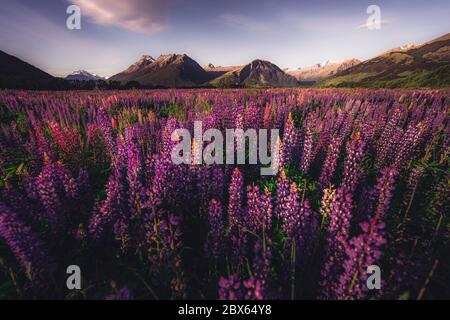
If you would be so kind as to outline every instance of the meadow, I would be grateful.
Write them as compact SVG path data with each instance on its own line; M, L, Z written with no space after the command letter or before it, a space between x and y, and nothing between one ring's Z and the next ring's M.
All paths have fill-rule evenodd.
M6 90L0 91L0 299L6 299L432 299L450 298L449 220L450 176L448 164L450 91L419 89L356 89L308 89L226 90L204 89L104 91L65 91L57 92ZM169 156L174 145L170 135L176 128L187 128L193 136L194 121L202 121L203 129L280 129L279 154L273 156L281 167L276 176L261 176L259 164L174 164ZM81 272L81 290L69 290L66 285L67 266L78 265ZM368 267L376 265L382 273L380 289L367 288Z

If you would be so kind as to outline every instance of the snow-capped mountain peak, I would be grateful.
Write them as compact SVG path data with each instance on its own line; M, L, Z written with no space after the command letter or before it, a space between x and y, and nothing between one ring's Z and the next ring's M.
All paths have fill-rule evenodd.
M87 72L89 71L81 70L77 70L68 75L65 79L68 80L88 81L92 80L95 81L99 80L103 80L104 78L94 73L94 74Z

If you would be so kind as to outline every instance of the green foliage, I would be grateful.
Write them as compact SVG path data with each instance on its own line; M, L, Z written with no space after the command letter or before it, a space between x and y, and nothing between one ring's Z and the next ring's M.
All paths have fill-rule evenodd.
M320 201L321 196L318 191L318 185L317 181L313 179L301 171L297 168L293 166L289 166L284 169L287 177L299 187L300 191L305 194L305 198L309 199L315 208L318 208ZM260 180L259 184L263 188L267 187L272 194L276 192L277 177L272 177L264 180ZM306 186L306 190L304 190L303 186Z
M158 109L156 113L158 117L167 118L170 116L172 116L176 117L179 113L179 107L176 105L169 105L165 107Z
M22 172L23 172L24 168L24 163L19 163L21 164L10 164L10 165L6 167L4 177L3 175L0 179L0 191L4 186L5 184L14 178Z

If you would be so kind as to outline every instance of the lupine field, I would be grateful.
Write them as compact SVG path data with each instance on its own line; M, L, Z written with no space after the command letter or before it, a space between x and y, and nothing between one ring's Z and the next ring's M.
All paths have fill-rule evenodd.
M450 299L449 200L449 123L450 91L424 90L313 89L228 90L196 89L188 90L27 92L23 91L0 91L0 299L394 299ZM171 162L172 131L177 128L192 128L195 120L202 120L204 130L211 128L280 128L279 154L274 156L282 168L276 176L260 176L260 165L176 165ZM71 291L66 288L67 268L70 264L80 266L83 289ZM366 284L368 265L378 265L381 271L381 289L369 290Z

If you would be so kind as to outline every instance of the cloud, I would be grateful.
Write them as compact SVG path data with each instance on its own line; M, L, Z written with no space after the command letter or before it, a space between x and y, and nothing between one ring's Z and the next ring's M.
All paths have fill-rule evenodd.
M357 25L357 29L369 29L376 24L372 23L374 22L368 20L367 22L358 26ZM391 19L388 19L384 20L380 20L380 26L388 24L391 24L395 22L395 20Z
M253 32L259 32L266 31L270 28L267 23L263 23L244 15L236 14L222 14L217 18L224 24L228 26L237 28L242 29Z
M163 31L167 29L167 16L171 1L169 0L69 0L72 3L81 7L81 14L90 17L94 23L102 25L110 25L115 26L135 32L149 34Z

